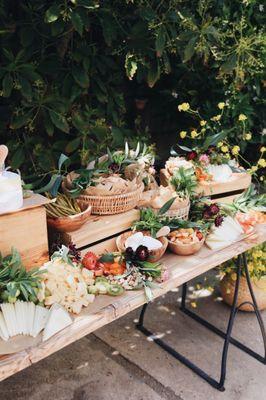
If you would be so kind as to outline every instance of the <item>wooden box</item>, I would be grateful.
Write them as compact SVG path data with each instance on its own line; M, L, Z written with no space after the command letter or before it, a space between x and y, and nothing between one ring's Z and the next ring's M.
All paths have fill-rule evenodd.
M21 255L23 263L27 269L41 265L49 259L48 246L48 241L45 204L50 201L44 197L35 193L30 198L24 199L23 207L17 211L0 214L0 251L3 256L10 254L11 248L12 247L16 248Z
M202 194L204 196L210 196L212 200L221 202L230 203L237 197L246 189L250 186L251 182L251 175L245 172L241 173L233 173L229 181L223 183L215 182L202 182L198 184L197 191L198 194ZM160 174L160 181L163 186L167 186L169 181L169 175L165 169L161 169Z
M83 254L89 250L97 253L101 253L109 249L115 250L115 238L120 234L130 229L133 222L139 219L139 210L134 209L127 212L115 215L101 216L94 215L79 229L75 231L66 233L57 233L56 231L49 229L50 242L59 242L67 245L72 242L76 245L77 249L81 250Z

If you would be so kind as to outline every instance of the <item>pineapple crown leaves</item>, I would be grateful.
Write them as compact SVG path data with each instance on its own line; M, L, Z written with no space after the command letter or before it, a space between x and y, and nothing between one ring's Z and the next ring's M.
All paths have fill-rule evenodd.
M177 170L176 170L171 180L171 184L174 188L178 194L180 194L184 196L190 196L194 194L197 186L197 180L193 168L189 168L185 169L184 167L181 167Z

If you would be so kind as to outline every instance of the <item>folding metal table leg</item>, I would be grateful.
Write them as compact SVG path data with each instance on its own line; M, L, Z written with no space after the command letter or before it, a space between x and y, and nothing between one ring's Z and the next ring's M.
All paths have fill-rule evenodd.
M251 295L253 303L251 303L254 308L259 323L263 338L264 343L265 355L266 355L266 338L264 325L259 311L257 305L250 280L246 258L244 254L237 257L237 276L234 297L226 332L224 332L197 315L186 308L187 283L183 285L183 290L181 306L181 310L196 321L220 336L224 339L221 364L220 376L219 380L216 380L195 364L174 349L162 340L158 338L144 326L144 319L148 304L143 306L137 326L138 331L139 330L147 336L154 336L153 341L162 348L193 371L212 386L221 391L225 391L224 384L226 375L227 357L229 344L231 343L265 364L266 362L266 356L262 357L235 339L232 338L231 335L235 317L242 304L238 307L236 306L238 297L241 270L241 266L243 265L248 285Z

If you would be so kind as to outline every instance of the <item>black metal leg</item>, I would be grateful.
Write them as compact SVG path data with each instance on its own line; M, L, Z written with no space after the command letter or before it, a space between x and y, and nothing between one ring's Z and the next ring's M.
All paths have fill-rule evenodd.
M220 379L216 380L209 375L199 367L183 356L162 340L155 337L153 341L162 348L184 364L215 388L221 391L224 391L224 384L226 376L226 369L229 344L231 343L256 359L265 364L266 364L266 334L262 318L258 309L251 283L245 254L238 256L237 263L237 277L234 296L226 332L224 332L188 309L186 307L187 284L185 283L183 286L181 306L181 311L224 339L220 375ZM262 335L264 344L265 355L263 357L232 337L231 336L234 320L238 311L243 304L237 307L237 303L240 279L242 265L244 267L246 278L253 303L250 303L253 307L258 320ZM148 304L145 304L142 309L137 327L139 330L147 336L154 336L153 333L144 327L144 317Z

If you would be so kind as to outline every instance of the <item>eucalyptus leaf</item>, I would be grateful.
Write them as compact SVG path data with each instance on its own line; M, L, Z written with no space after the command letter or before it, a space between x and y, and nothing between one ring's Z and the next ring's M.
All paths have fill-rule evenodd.
M160 215L162 215L166 213L170 208L176 199L176 197L174 197L172 198L165 203L160 209L158 213Z

